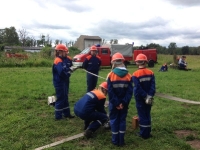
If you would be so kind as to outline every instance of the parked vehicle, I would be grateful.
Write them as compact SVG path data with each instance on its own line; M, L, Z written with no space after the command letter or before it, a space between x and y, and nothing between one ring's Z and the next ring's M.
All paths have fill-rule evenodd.
M154 64L157 63L157 50L155 49L138 49L134 50L133 56L133 60L135 60L137 56L137 55L141 53L146 55L148 60L148 67L154 67Z
M100 56L102 61L101 66L109 66L111 65L110 61L111 62L112 55L117 52L119 52L124 56L125 60L125 64L131 63L129 62L132 61L133 57L133 46L131 45L126 45L112 44L110 45L101 46L99 45L97 46L98 56ZM85 59L90 53L90 47L84 49L81 53L73 57L73 65L76 66L81 67Z
M146 55L149 61L149 67L154 67L154 63L157 62L157 53L156 49L135 50L133 52L133 45L131 44L124 45L122 44L113 44L109 45L101 45L103 46L97 45L98 55L99 56L101 57L102 62L101 66L111 66L111 61L112 55L116 53L116 52L120 52L123 55L125 59L124 63L127 67L128 64L134 64L134 61L136 57L139 53L142 53ZM73 65L77 67L82 67L83 62L85 59L90 53L90 47L89 47L87 48L86 48L79 54L73 57Z

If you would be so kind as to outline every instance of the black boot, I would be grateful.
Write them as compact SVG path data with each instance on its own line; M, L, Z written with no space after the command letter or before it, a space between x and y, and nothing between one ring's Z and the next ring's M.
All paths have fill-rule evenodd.
M87 138L91 138L94 132L89 129L87 129L86 131L85 129L84 136Z
M65 118L68 118L71 119L76 117L70 114L69 116L65 116Z

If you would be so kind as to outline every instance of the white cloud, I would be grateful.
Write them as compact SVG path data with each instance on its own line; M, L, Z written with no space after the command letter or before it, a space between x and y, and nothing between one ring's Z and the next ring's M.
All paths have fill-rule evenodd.
M1 18L0 28L4 28L13 26L18 30L23 28L27 30L31 36L33 36L37 39L42 34L47 35L48 33L53 40L58 39L62 40L63 42L71 40L74 41L81 35L92 35L99 36L107 40L116 39L122 44L135 42L135 45L143 45L150 44L151 42L159 44L163 46L168 46L170 42L176 42L178 46L183 46L187 45L192 46L200 46L200 38L199 34L200 28L200 22L198 19L198 15L200 12L200 2L195 0L190 1L190 5L187 0L150 0L152 1L144 0L137 1L129 0L118 1L114 0L103 0L99 1L89 0L47 0L20 0L16 1L10 0L0 0L1 6L0 10Z

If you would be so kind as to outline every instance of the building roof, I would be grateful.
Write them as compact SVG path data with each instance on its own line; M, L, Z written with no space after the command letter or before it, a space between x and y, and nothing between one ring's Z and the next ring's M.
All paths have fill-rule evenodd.
M85 48L84 41L87 40L97 40L101 41L102 39L98 36L91 36L85 35L81 35L79 36L81 37L77 38L77 42L76 40L73 46L79 48L77 49L83 50Z
M98 36L90 36L86 35L82 35L78 38L89 39L93 39L100 40L102 39Z

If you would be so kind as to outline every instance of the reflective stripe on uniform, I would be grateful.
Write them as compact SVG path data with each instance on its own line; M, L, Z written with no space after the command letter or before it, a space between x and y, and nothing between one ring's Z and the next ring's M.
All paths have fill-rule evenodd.
M113 84L114 89L115 88L120 88L118 87L122 88L126 87L127 89L128 85L129 84Z
M70 107L64 107L66 108L62 108L64 109L68 109Z
M88 92L89 93L85 93L93 99L94 97L94 95Z
M101 121L97 120L97 122L101 125L102 125Z
M140 127L151 127L151 125L141 125L139 124Z
M125 133L125 131L119 131L119 133Z
M139 79L140 82L146 81L150 81L151 79L151 77L147 77Z
M118 132L112 132L112 134L118 134Z
M59 109L55 109L55 111L63 111L64 109L68 109L70 107L64 107L66 108Z

